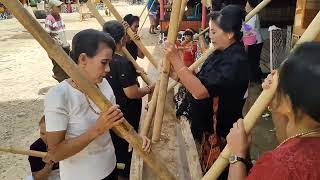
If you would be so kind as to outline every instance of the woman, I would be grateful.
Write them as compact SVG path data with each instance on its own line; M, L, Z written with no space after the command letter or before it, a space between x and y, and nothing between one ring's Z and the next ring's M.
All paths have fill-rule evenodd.
M134 16L131 14L129 14L124 17L124 21L127 22L129 28L137 35L139 27L139 18L138 16ZM144 58L144 55L140 50L136 44L132 40L128 40L128 41L126 45L127 50L128 50L134 59L137 60L137 56L138 57L142 59ZM138 38L140 37L135 37Z
M138 131L141 113L142 103L142 97L152 92L155 86L147 86L140 89L137 79L137 74L135 69L132 63L123 55L121 50L126 44L127 38L124 26L120 23L114 20L105 23L103 27L103 31L110 34L114 39L116 44L115 53L110 64L110 71L106 77L112 88L115 94L117 104L119 104L123 115L134 128L137 132ZM129 176L131 157L132 153L128 151L128 143L122 139L112 135L113 142L115 142L116 152L118 162L125 163L126 165L124 171L120 173L123 176Z
M316 180L320 179L320 173L319 169L320 163L320 158L319 154L320 148L320 113L319 109L320 103L320 87L319 83L320 79L320 64L319 60L320 52L320 42L308 42L300 45L281 66L279 74L279 81L276 94L271 105L273 114L275 113L282 118L278 119L273 116L273 122L276 128L277 139L281 142L273 151L265 153L255 164L247 177L245 166L240 160L230 164L229 173L229 180L235 179L238 180L247 179L254 180L258 179L263 180L271 179L276 180L308 180ZM227 138L228 143L233 159L239 159L234 157L239 157L244 160L249 146L248 137L244 130L243 120L241 120L234 124ZM264 89L268 88L272 82L272 76L269 75L263 84Z
M242 35L240 31L244 17L244 12L236 6L231 5L224 8L222 11L209 14L210 20L210 38L213 45L217 51L210 55L202 67L199 73L195 76L183 63L180 58L176 49L173 45L168 44L166 48L166 57L170 62L180 81L192 95L191 99L190 108L188 113L191 120L191 128L195 139L200 142L204 132L213 132L213 97L219 97L217 117L217 134L221 137L226 137L230 129L235 121L242 116L242 110L245 100L244 96L248 86L249 78L249 73L247 56L243 45L240 41Z
M116 164L116 158L112 141L109 132L111 128L121 123L124 119L118 105L115 105L115 98L112 89L109 84L104 78L109 69L109 62L111 61L115 46L114 40L108 35L102 32L96 30L88 29L80 32L75 35L72 41L72 58L82 70L87 79L96 85L107 99L114 105L106 111L102 112L74 82L71 78L63 81L51 89L46 96L44 112L46 124L48 149L49 151L45 161L60 162L60 174L61 180L102 180L100 179L109 180L117 179L117 175L115 170ZM149 144L144 148L147 152L150 148ZM144 138L144 142L148 141Z

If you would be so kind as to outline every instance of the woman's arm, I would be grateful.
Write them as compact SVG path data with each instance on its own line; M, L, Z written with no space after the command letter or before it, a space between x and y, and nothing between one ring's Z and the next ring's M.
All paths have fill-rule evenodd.
M142 88L139 88L136 84L125 88L123 88L125 95L130 99L138 99L143 97L148 94L149 94L153 91L154 87L154 85L150 86L151 87L147 86Z
M32 172L32 176L34 180L47 180L52 170L52 168L54 164L55 163L50 162L48 164L47 162L43 169L40 170L35 172Z
M246 171L246 167L245 164L239 161L240 162L233 163L235 164L230 164L228 178L228 180L245 180L247 175Z
M139 48L138 51L138 57L142 59L145 57L145 56L141 50Z
M166 56L167 60L169 60L181 82L192 95L195 99L204 99L208 97L209 97L209 93L207 89L206 88L196 76L190 71L188 69L183 63L177 49L173 45L167 44L165 49L166 51Z
M117 125L123 122L123 114L118 108L120 107L117 105L113 106L106 111L101 113L94 126L88 129L86 132L75 138L65 139L65 135L66 131L61 131L47 132L48 150L48 157L45 158L47 162L51 161L58 162L74 155L82 150L97 137L103 134L108 130Z

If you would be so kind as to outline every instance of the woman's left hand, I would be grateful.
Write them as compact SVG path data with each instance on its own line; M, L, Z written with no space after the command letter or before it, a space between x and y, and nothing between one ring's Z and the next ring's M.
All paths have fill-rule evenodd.
M149 153L151 149L151 142L149 138L145 136L141 135L139 135L142 139L142 148L144 151ZM129 147L128 152L131 152L132 150L132 148L130 144L129 143Z
M227 141L231 154L235 155L240 156L244 159L247 154L247 153L250 143L250 139L249 139L244 127L243 119L239 119L236 123L233 124L233 128L230 129L230 133L227 136Z

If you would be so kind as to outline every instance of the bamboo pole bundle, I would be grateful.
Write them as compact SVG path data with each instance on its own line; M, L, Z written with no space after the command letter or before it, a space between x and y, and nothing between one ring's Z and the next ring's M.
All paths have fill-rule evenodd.
M122 50L125 55L133 65L136 70L140 72L139 73L141 77L147 85L151 85L152 82L151 81L144 70L138 64L126 48L127 47L123 47ZM91 1L88 0L87 3L86 3L89 9L97 20L102 27L106 21L103 18L98 11L94 6Z
M161 73L161 76L159 88L159 93L157 102L155 118L152 137L152 141L155 142L159 141L160 137L161 129L164 113L164 108L166 101L167 89L169 78L170 66L170 62L165 59L163 59L163 69ZM180 13L181 5L181 1L183 0L175 0L173 3L172 9L169 26L168 38L168 42L174 44L176 40L178 30L179 22L178 23Z
M83 72L70 58L63 50L60 46L58 46L55 42L49 35L26 10L22 7L21 3L17 0L0 0L0 2L6 6L13 14L16 18L32 35L48 53L60 66L75 82L79 86L82 91L88 95L91 100L103 111L105 111L113 105L105 98L105 97L97 87L92 84L89 80L85 78ZM146 163L153 171L158 176L162 179L174 179L174 177L169 171L164 164L159 161L159 159L155 158L155 154L153 152L147 153L142 148L142 140L134 130L132 126L125 120L123 123L119 125L112 128L118 135L128 141L138 154L143 158Z
M264 111L271 101L276 91L278 83L278 74L275 74L273 78L274 79L272 84L270 88L263 91L253 105L247 114L244 119L244 123L245 129L247 133L251 133L250 132L256 123L258 119ZM202 179L205 180L217 179L224 169L228 166L229 162L229 160L224 158L229 158L230 154L230 151L227 145L221 153L219 157L212 166ZM293 49L303 42L312 41L315 39L320 32L320 10L317 15L310 24Z
M141 32L142 29L146 21L149 16L149 14L154 5L154 4L156 1L157 0L153 0L153 1L150 8L147 13L147 15L146 15L140 28L139 32Z
M263 0L260 4L253 9L249 14L247 14L245 18L245 22L249 21L250 19L262 9L269 3L272 1L270 0ZM203 63L206 59L207 58L202 58L205 54L208 58L209 55L211 55L206 53L202 55L199 60L195 61L188 69L193 71ZM169 85L167 91L169 91L173 88L179 83L175 81L172 81ZM198 34L195 38L197 38L204 33L205 33L205 31L209 30L209 27L207 28ZM209 51L213 52L215 51L213 49L214 48L209 48L212 49ZM210 51L212 50L213 50L214 51Z
M263 0L263 1L259 3L260 4L256 6L251 12L247 14L245 21L247 22L249 20L256 14L260 11L272 1L270 0ZM208 27L202 31L197 35L196 34L195 38L199 38L197 37L205 33L209 30L209 27Z
M144 12L147 7L150 0L148 0L146 3L146 4L143 9L139 17L140 20Z
M134 38L135 33L129 28L127 28L127 33L134 42L139 48L142 52L149 60L151 63L152 64L156 67L158 66L157 62L154 58L146 48L143 44L141 40L138 40ZM106 5L110 11L119 22L121 22L124 20L115 8L111 3L109 0L102 0L105 5L106 3Z

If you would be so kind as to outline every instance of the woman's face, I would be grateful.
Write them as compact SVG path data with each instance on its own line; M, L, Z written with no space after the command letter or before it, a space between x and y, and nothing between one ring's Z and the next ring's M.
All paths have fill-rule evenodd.
M218 50L223 50L230 46L235 40L234 39L234 34L233 32L231 33L224 32L214 21L210 20L209 25L210 29L209 32L209 37L214 47Z
M139 26L139 21L136 21L130 26L132 31L136 33L138 32Z
M98 48L97 53L93 58L89 57L84 53L80 55L79 59L79 63L80 67L82 67L86 73L88 79L92 82L96 84L101 83L103 79L107 74L110 70L109 63L112 59L113 54L113 50L103 43L101 43Z
M58 15L61 11L61 6L55 6L53 7L52 8L52 12L54 15Z

